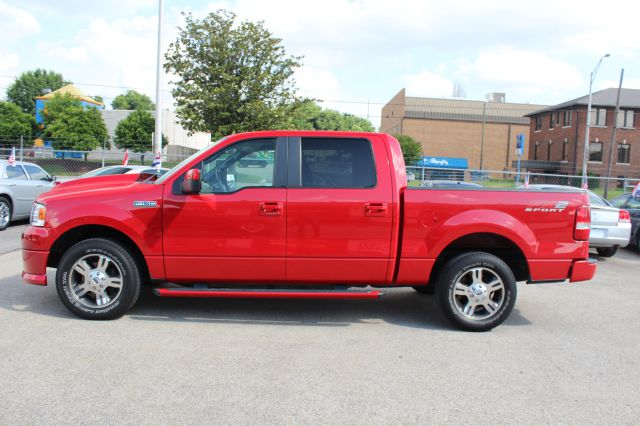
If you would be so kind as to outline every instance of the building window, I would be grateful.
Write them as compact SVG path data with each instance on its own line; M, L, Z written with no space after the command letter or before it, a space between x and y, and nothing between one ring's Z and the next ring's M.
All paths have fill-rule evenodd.
M572 124L572 111L570 110L565 110L563 114L563 126L571 126Z
M566 138L564 138L562 150L562 161L568 161L568 139Z
M551 159L551 152L552 140L549 140L548 146L547 149L547 160L550 161Z
M540 142L536 141L534 147L534 160L537 160L538 158L538 149L539 143Z
M553 129L554 125L554 115L552 112L549 116L549 129Z
M591 110L591 125L596 126L606 126L606 112L607 110L603 108L596 108Z
M618 144L618 156L617 163L620 164L629 164L630 162L630 145L624 141L620 144Z
M558 125L561 123L561 113L559 110L556 114L555 120L555 124Z
M634 128L634 110L619 110L616 122L616 126L620 128Z
M537 131L541 130L542 126L542 116L539 115L535 117L535 130Z
M603 146L602 142L595 141L591 141L589 145L589 161L592 162L602 162L602 150Z

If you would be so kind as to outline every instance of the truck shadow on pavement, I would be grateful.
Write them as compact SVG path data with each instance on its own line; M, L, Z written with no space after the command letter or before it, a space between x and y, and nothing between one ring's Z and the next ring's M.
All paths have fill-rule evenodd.
M274 299L164 299L153 296L146 288L137 304L123 317L136 321L268 325L324 327L346 327L357 324L376 324L385 323L406 327L437 330L456 330L439 310L434 297L419 294L411 289L390 289L385 296L378 300L296 300ZM44 288L22 284L20 275L0 279L0 309L17 312L28 312L34 314L60 318L81 320L68 311L59 300L54 286L50 285ZM516 308L503 326L521 326L532 324Z

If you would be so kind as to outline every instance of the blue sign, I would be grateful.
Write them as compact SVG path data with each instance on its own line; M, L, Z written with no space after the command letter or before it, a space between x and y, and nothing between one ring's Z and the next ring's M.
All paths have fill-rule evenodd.
M466 158L440 157L433 157L425 156L420 160L416 161L416 166L423 167L443 168L450 169L468 169L468 163Z
M524 145L525 141L525 135L523 134L519 134L517 135L516 146L516 153L518 156L522 156L523 154Z

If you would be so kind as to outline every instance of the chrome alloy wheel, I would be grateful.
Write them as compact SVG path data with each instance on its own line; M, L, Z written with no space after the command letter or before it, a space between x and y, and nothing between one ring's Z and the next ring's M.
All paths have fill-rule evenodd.
M10 211L9 206L5 203L0 203L0 228L7 226L10 220Z
M492 317L499 311L503 304L505 299L505 287L503 281L492 269L480 267L470 269L459 276L453 288L453 297L455 308L465 317L472 320L484 320Z
M71 269L71 274L69 282L73 297L80 303L85 306L91 308L104 308L114 303L122 293L123 276L119 266L109 257L102 254L93 254L84 256L74 263Z

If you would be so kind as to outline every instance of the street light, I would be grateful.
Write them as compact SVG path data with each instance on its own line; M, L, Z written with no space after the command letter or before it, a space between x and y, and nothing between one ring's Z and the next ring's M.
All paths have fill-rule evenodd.
M596 66L590 75L589 93L588 100L587 118L586 125L585 137L584 142L583 163L582 176L582 189L588 189L587 168L589 157L589 138L591 122L592 94L592 87L594 79L599 68L604 58L610 57L609 52L600 58Z

